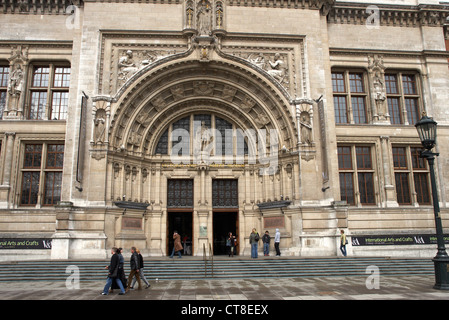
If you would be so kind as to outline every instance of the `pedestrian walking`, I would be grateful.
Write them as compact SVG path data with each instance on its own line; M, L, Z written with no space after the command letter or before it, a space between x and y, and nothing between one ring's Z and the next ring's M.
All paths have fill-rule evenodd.
M340 250L345 257L347 256L346 245L348 242L345 235L344 230L341 230L340 241Z
M124 258L122 254L123 249L119 247L117 253L119 257L119 262L118 277L121 281L124 288L128 287L127 286L127 280L124 269ZM110 292L112 293L114 289L119 289L119 288L118 284L114 281L112 283Z
M139 261L139 272L140 278L146 285L145 289L149 288L150 286L150 285L146 278L144 274L144 264L143 257L141 254L139 249L136 249ZM137 277L135 276L133 279L131 287L131 289L133 289L136 281L137 281Z
M280 256L281 254L279 246L280 244L280 233L279 229L276 229L275 237L274 242L276 252L276 256Z
M173 237L174 241L174 246L172 252L172 253L170 256L170 258L174 258L173 257L176 251L177 253L178 251L178 258L182 258L181 253L181 252L183 249L183 247L181 241L181 236L176 232L178 231L174 231Z
M249 238L249 240L251 247L251 257L254 258L258 258L258 242L260 238L260 237L258 233L255 228L253 228Z
M139 259L135 247L132 247L131 250L130 266L131 270L127 280L128 284L126 291L127 292L129 291L132 281L133 277L136 276L138 283L138 290L141 290L142 288L139 270Z
M119 267L119 263L120 263L118 254L119 252L117 248L113 247L111 250L111 254L112 254L109 266L105 268L109 270L108 273L108 277L102 293L100 294L104 295L108 295L110 286L111 287L112 282L116 282L119 287L121 291L120 291L119 295L121 295L125 294L125 290L122 284L122 283L118 277Z
M269 256L269 247L271 238L269 234L269 233L268 229L262 237L263 246L264 256Z

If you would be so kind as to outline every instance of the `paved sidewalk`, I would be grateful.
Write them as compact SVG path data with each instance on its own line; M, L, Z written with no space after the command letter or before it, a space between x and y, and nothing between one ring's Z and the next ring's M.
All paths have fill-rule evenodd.
M434 276L420 276L398 277L380 276L379 288L367 289L366 281L371 287L374 283L367 277L331 277L309 278L266 278L216 280L212 279L198 280L169 280L159 281L149 278L151 287L147 289L137 290L132 290L125 295L118 295L119 289L105 297L100 294L106 282L80 282L80 289L68 289L64 281L54 282L43 281L27 282L0 282L0 300L187 300L247 300L251 301L262 300L449 300L449 291L433 290Z

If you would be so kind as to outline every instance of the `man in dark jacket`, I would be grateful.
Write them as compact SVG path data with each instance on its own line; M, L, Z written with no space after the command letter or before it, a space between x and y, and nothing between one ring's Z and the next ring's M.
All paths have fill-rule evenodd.
M125 290L119 277L118 276L118 270L120 261L118 254L118 249L114 247L111 250L112 257L111 258L110 265L105 268L109 269L107 282L102 293L100 294L104 295L108 295L109 289L113 281L115 281L119 287L121 291L119 294L121 295L125 294Z
M138 255L135 247L131 247L131 254L130 265L131 271L128 278L128 285L126 289L126 292L128 292L130 288L133 277L136 276L138 283L138 290L141 290L142 288L139 270L140 269L140 265Z

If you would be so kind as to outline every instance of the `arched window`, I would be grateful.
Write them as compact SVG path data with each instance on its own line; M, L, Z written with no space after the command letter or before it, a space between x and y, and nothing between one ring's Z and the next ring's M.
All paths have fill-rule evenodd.
M176 121L169 125L160 137L155 149L154 154L167 155L177 151L179 155L192 155L198 147L200 136L203 129L207 133L209 140L205 142L210 149L212 155L234 156L235 155L248 155L248 150L247 139L242 133L240 129L230 122L220 117L213 114L192 114ZM181 149L178 144L183 144ZM202 136L204 140L205 135Z

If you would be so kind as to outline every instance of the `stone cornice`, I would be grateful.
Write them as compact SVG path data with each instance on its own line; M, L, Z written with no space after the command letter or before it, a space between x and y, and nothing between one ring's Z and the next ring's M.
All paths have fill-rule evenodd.
M84 2L83 0L0 0L0 13L19 14L49 14L56 15L67 14L71 14L71 12L65 12L73 8L70 6L82 7Z
M423 4L415 6L403 5L390 5L384 4L374 5L358 3L336 2L329 11L328 18L329 23L340 24L351 24L362 25L367 24L368 18L377 19L378 25L387 26L415 27L422 26L431 26L442 27L446 22L446 20L449 16L449 5L425 5Z

